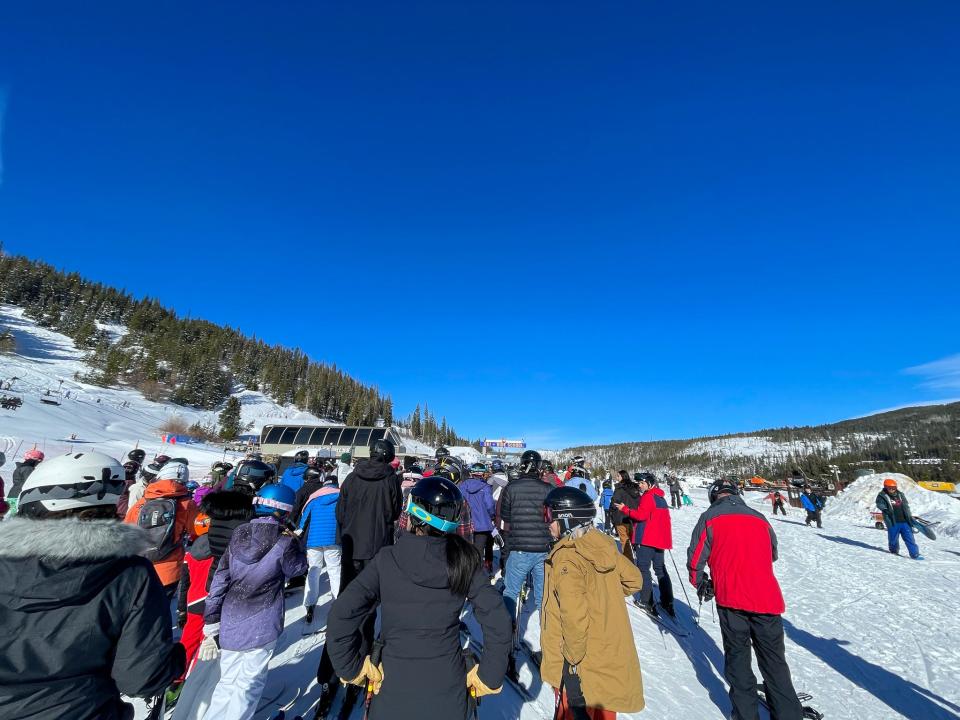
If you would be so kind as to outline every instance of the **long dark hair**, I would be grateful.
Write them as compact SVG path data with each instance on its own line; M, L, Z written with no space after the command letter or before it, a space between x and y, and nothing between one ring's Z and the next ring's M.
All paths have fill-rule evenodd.
M620 477L621 482L630 482L631 480L629 473L625 470L619 470L618 473Z
M446 555L448 583L451 593L457 596L467 597L469 592L473 577L481 565L481 558L478 549L456 533L445 534L428 526L422 526L426 533L436 537L445 537L446 541L445 551Z

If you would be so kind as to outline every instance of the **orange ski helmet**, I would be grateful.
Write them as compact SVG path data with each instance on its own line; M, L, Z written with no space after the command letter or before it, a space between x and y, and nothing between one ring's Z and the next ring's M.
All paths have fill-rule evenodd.
M199 512L196 516L194 523L194 530L197 537L204 535L208 532L211 520L209 516L202 512Z
M890 478L886 478L883 482L883 488L892 488L897 489L897 483L895 479Z

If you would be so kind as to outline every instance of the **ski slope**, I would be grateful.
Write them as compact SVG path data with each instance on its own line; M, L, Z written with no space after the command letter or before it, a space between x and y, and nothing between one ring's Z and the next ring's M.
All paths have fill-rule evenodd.
M956 539L918 540L926 561L914 561L887 553L885 532L874 529L867 516L858 522L825 518L823 530L804 526L801 511L788 508L788 516L771 519L779 539L780 559L775 568L787 601L785 619L787 656L797 690L809 692L815 697L811 704L832 720L888 719L937 720L960 718L960 648L960 618L953 609L960 580L960 542ZM730 707L722 674L723 656L720 629L711 606L704 606L697 626L696 595L687 587L693 606L688 605L669 557L667 566L674 580L679 618L692 634L680 639L632 607L628 609L641 664L647 707L643 712L619 717L703 720L729 717ZM307 718L318 697L315 675L324 635L304 635L299 593L288 599L287 626L272 663L264 698L277 698L256 714L256 720L268 720L283 706L289 719L298 713ZM485 720L548 720L553 717L552 693L527 666L521 669L521 677L529 680L538 700L526 703L508 684L500 695L483 699L479 716ZM673 511L675 558L682 571L686 546L698 517L707 504L704 491L695 488L691 493L695 507ZM770 508L761 493L747 495L748 502L767 514ZM525 638L538 648L538 627L528 619ZM319 626L329 607L330 595L323 596L314 625ZM176 714L177 720L194 717L183 708ZM350 718L362 719L362 708L356 708Z

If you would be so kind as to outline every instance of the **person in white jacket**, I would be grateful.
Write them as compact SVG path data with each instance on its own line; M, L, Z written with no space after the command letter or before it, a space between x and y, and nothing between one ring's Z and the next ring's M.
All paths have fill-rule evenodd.
M352 472L353 468L351 461L351 453L346 452L341 454L339 462L337 464L337 476L338 484L341 488L348 475Z

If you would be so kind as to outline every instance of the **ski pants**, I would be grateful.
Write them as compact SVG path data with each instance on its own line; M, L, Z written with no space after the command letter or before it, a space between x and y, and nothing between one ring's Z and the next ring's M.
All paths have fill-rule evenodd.
M755 720L758 716L757 681L751 666L751 646L756 655L758 665L766 687L766 694L772 720L802 720L803 711L792 682L785 656L784 632L781 615L752 613L717 605L717 609L720 622L724 652L724 675L730 687L729 695L733 708L732 720Z
M480 555L486 569L492 568L493 556L493 540L491 531L474 531L473 543Z
M888 538L888 546L891 553L899 553L899 540L902 536L911 558L916 558L920 553L919 547L915 541L913 528L909 524L905 523L896 523L887 528Z
M204 716L204 720L250 720L254 717L266 683L269 662L272 657L276 641L263 647L240 651L221 650L220 663L220 679L213 693L209 707Z
M326 566L332 598L336 599L339 593L341 569L341 548L336 545L307 549L308 570L306 578L304 597L303 603L304 607L315 606L320 596L320 589L319 584L321 572Z
M773 514L777 515L778 511L786 516L785 506L782 500L781 501L777 501L773 503Z
M184 674L179 679L184 680L191 670L201 643L203 639L203 629L204 621L202 613L187 612L187 621L183 629L179 642L184 646L186 654L186 661Z
M676 508L680 508L682 505L682 499L680 490L671 490L671 507Z
M631 541L632 533L632 528L630 524L622 523L615 526L615 527L621 548L621 552L629 561L633 562L633 554Z
M651 564L657 579L658 586L660 593L660 604L664 607L672 607L674 601L672 587L672 582L666 570L664 550L642 545L638 545L634 548L636 556L636 563L642 575L643 583L637 599L643 604L648 605L652 602L653 592L652 580L650 570Z
M512 619L516 616L517 602L521 587L528 574L533 573L533 589L537 611L541 608L544 584L544 562L548 553L541 553L512 550L507 560L505 579L504 601Z
M808 525L812 522L816 522L817 528L822 528L821 512L819 509L812 511L808 510L806 519L804 524Z

